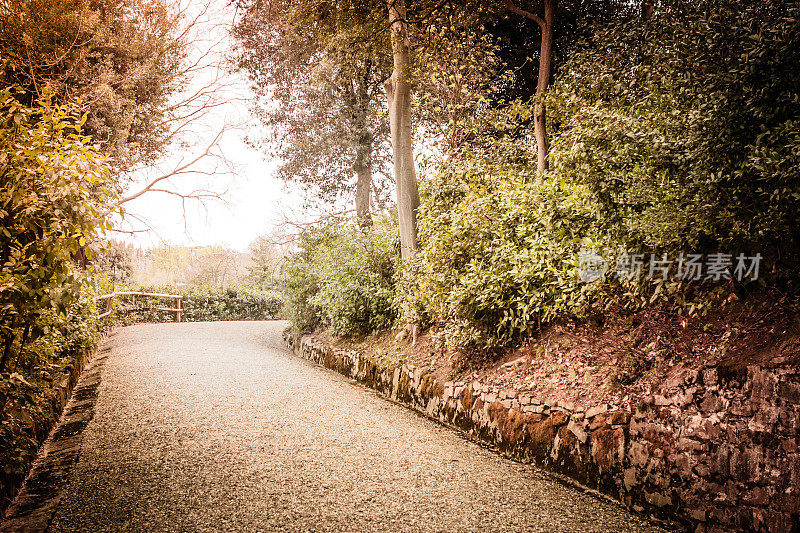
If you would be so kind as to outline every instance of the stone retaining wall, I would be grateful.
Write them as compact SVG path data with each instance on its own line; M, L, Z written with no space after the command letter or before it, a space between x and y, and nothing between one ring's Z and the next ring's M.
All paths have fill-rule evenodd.
M663 384L661 391L629 412L606 404L587 408L559 402L543 402L512 390L501 390L475 382L440 382L423 369L409 365L385 366L357 352L326 346L311 336L298 337L287 331L284 338L298 355L348 376L444 424L457 427L475 439L495 447L505 455L565 475L618 500L630 508L669 521L686 530L702 532L741 531L800 532L800 366L783 358L766 365L742 368L710 367L699 372L687 371Z

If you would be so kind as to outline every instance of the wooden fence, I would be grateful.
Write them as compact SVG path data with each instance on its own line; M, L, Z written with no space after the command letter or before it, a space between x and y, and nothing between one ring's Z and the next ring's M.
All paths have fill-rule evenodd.
M105 300L105 311L98 318L104 318L111 315L114 297L131 297L135 306L136 297L153 297L167 299L171 299L175 301L175 307L144 307L140 309L163 311L170 312L175 312L177 322L181 322L183 310L182 305L183 296L179 295L130 291L121 291L107 294L97 297L98 302Z

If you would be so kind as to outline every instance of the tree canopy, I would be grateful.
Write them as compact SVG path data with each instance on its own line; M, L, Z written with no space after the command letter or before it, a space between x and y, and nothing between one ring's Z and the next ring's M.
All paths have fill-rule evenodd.
M162 152L170 136L169 124L176 110L170 107L169 98L185 84L186 43L182 40L183 18L165 0L115 0L100 2L85 0L3 0L0 4L0 85L21 87L24 93L18 97L27 105L34 105L46 92L61 104L81 103L81 110L88 116L83 128L111 159L110 164L123 170L138 162L150 161Z

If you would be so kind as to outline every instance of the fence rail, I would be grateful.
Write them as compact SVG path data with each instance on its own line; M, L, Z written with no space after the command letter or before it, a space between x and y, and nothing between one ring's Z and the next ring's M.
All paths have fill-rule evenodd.
M106 300L105 311L98 318L104 318L111 315L113 311L113 302L115 297L131 297L135 303L136 296L148 297L152 297L175 300L175 307L145 307L145 309L169 312L175 312L176 316L176 322L181 322L183 310L182 301L184 296L180 295L157 293L152 293L132 291L120 291L101 295L96 298L97 303Z

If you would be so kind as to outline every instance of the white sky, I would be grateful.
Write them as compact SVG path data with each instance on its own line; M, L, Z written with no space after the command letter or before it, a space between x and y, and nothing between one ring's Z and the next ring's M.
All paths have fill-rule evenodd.
M244 139L249 127L240 125L254 120L249 113L247 101L249 94L247 79L214 68L206 68L192 76L189 91L194 91L218 77L222 86L215 90L212 98L222 102L214 111L193 125L191 134L187 139L193 146L174 149L164 161L139 173L128 192L135 192L151 179L192 159L213 140L224 124L239 124L239 128L227 131L221 139L217 153L236 166L232 172L225 168L215 168L216 160L207 160L197 169L210 174L185 175L170 179L168 188L184 192L200 189L224 192L224 202L213 200L202 204L187 199L184 215L181 199L164 193L152 192L126 204L127 215L122 227L139 230L149 226L149 231L135 234L128 238L143 247L150 247L164 242L183 245L222 245L243 251L259 235L268 233L290 213L298 213L302 198L274 177L275 162L265 160L262 154L246 145ZM233 43L226 33L233 18L233 10L227 7L227 0L213 0L215 11L202 16L192 38L194 57L200 57L210 49L213 55L205 63L209 63L230 52ZM181 0L189 3L189 10L201 10L204 0Z

